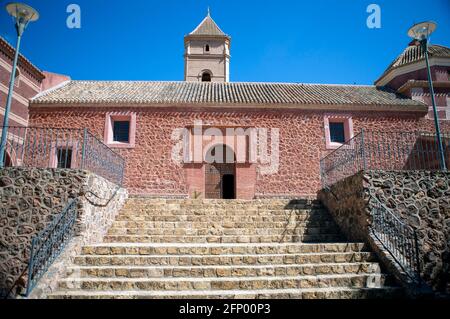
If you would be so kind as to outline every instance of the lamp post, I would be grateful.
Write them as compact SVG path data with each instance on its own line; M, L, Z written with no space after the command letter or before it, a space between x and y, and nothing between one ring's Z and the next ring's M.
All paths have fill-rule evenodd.
M18 59L21 40L22 35L29 22L36 21L39 17L38 12L30 6L20 3L10 3L5 6L7 11L15 20L15 24L17 35L17 41L15 53L10 79L9 90L5 108L0 146L0 167L3 167L5 163L6 149L6 144L7 140L9 116L11 105Z
M435 22L429 21L416 24L411 27L408 32L408 36L416 40L420 43L421 48L425 57L429 86L429 90L431 98L434 116L434 120L438 146L439 151L440 165L441 170L446 170L446 165L445 158L442 141L438 114L436 106L433 84L429 62L428 51L428 46L429 36L435 31L437 26Z

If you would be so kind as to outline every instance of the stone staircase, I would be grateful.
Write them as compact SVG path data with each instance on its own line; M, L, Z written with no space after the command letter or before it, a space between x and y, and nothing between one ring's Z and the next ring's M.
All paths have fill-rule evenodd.
M225 201L221 200L172 200L132 198L126 204L101 244L83 247L81 254L76 257L65 278L59 282L59 288L49 298L313 298L386 298L399 296L403 291L391 285L389 276L382 273L374 255L361 243L350 243L345 241L329 214L317 201L301 200L292 201L284 200Z

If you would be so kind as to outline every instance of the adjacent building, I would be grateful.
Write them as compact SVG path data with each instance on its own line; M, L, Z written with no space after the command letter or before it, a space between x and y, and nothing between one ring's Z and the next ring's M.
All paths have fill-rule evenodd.
M41 90L43 81L45 77L44 73L40 70L21 54L18 61L18 66L14 81L14 93L12 101L9 123L12 126L28 126L28 109L29 99L37 95ZM0 37L0 121L3 123L6 101L10 82L10 78L15 50L6 40Z

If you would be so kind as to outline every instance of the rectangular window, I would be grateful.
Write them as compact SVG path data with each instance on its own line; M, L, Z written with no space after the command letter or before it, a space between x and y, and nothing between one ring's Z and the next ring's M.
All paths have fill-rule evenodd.
M57 151L57 168L71 168L72 162L72 149L68 148L58 148Z
M324 125L325 135L326 149L335 149L342 146L346 142L353 138L353 122L351 116L339 115L324 115Z
M346 142L345 135L345 130L344 123L342 122L330 122L329 124L330 136L330 140L331 142L340 143L344 143Z
M116 142L129 143L129 139L130 123L129 121L114 121L113 124L113 141Z
M116 112L106 113L105 124L105 132L104 139L105 143L110 147L115 148L134 148L136 140L136 113L124 111L125 112Z

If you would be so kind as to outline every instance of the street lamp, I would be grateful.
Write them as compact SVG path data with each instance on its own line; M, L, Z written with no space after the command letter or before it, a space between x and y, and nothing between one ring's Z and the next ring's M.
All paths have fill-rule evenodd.
M428 46L429 36L435 31L437 26L435 22L429 21L416 24L411 27L408 32L408 36L418 41L419 42L425 57L426 63L430 94L433 108L435 127L437 137L438 149L439 147L440 166L442 170L446 170L446 164L441 135L438 114L436 106L434 91L430 67L429 63L428 50Z
M38 20L39 16L38 12L30 6L20 3L10 3L6 5L6 9L9 15L13 17L15 21L15 25L17 33L17 41L14 59L11 73L9 89L7 100L5 108L5 112L3 122L2 132L0 144L0 167L3 167L5 162L6 150L7 135L8 127L9 115L13 93L14 83L19 53L20 44L22 35L27 26L29 22L32 22Z

